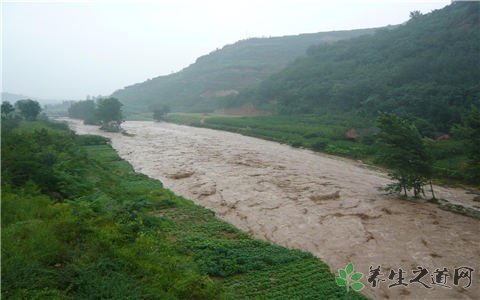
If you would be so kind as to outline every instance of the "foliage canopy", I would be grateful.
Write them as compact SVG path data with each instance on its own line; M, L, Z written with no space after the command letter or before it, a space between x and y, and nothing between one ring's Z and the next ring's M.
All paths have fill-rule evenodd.
M390 177L398 182L387 186L387 190L394 192L400 192L403 190L405 196L407 196L407 190L413 189L415 197L423 191L423 186L427 180L430 180L433 172L432 166L433 164L431 155L429 154L420 134L414 125L392 114L381 114L378 119L378 127L382 130L378 135L378 139L381 144L381 161L392 170Z
M21 116L28 120L32 121L36 119L41 110L40 104L36 101L30 99L26 99L24 100L19 100L15 103L15 107L18 109Z

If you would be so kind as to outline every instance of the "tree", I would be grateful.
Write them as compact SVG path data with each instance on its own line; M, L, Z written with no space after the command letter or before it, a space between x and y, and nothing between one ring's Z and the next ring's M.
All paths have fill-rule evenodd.
M120 125L123 121L123 116L121 108L123 104L119 100L115 98L111 97L112 98L102 98L97 100L97 107L96 112L97 118L100 122L101 126L101 129L108 131L120 131Z
M429 181L433 199L435 197L431 181L433 160L425 145L419 132L415 126L393 114L381 114L378 119L378 126L382 131L377 136L382 148L381 161L393 171L388 175L397 182L388 185L386 189L391 192L400 192L403 190L405 197L408 191L412 189L416 198L423 192L423 186Z
M84 120L84 123L93 125L97 123L95 107L95 102L92 100L83 100L85 101L81 101L73 103L72 103L68 110L68 113L69 117Z
M15 110L13 106L7 101L3 101L1 105L1 114L2 116L6 116L8 115Z
M164 104L165 105L158 106L153 109L153 119L157 121L159 121L166 120L167 118L168 113L170 112L170 108L168 105Z
M410 19L414 19L420 17L422 15L421 11L417 10L413 11L411 11L409 15Z
M22 117L28 120L32 121L36 119L41 110L41 107L39 103L30 99L26 99L24 100L20 100L15 103L15 107L19 110Z
M21 117L17 114L14 114L15 109L14 108L8 101L4 101L1 105L1 123L2 141L3 143L4 138L2 137L6 137L12 129L17 128L21 121Z

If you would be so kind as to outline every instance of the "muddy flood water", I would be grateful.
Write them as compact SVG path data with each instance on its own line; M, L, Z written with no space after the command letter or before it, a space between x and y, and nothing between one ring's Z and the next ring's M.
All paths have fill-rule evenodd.
M325 261L334 273L352 261L358 271L368 275L370 266L380 266L384 281L374 288L364 279L367 288L362 292L372 298L439 299L480 299L480 220L439 209L437 205L421 201L408 201L386 196L377 189L390 182L387 175L355 161L293 148L289 146L227 132L163 123L133 121L125 122L122 126L131 136L101 132L95 126L87 126L78 121L68 120L70 127L80 134L97 134L109 137L120 156L130 162L135 170L162 181L167 188L215 212L216 216L259 238L279 245L308 251ZM435 187L437 197L478 209L480 205L478 193L460 189ZM468 284L467 277L460 280L460 286L453 285L454 269L463 266L473 267L472 284L469 288L459 287ZM447 283L451 288L432 285L432 273L445 267L449 270ZM398 275L392 280L387 279L392 269L396 272L403 268L406 286L387 287L397 281ZM418 282L408 283L419 273L413 273L420 265L430 272L420 280L433 288L428 289Z

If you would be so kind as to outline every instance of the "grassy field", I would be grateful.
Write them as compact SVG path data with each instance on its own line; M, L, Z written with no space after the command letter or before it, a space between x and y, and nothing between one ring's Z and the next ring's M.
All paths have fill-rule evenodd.
M377 160L379 149L375 142L373 134L354 140L346 137L346 132L352 128L371 128L375 126L375 120L346 115L301 115L250 117L236 117L213 115L191 114L169 114L169 121L176 123L229 131L282 143L296 147L300 147L335 155L361 160L369 164L381 166ZM464 168L466 161L465 147L462 141L452 139L440 141L430 141L429 146L435 160L434 166L435 176L438 182L452 184L472 184L465 175Z
M362 295L337 287L333 275L322 261L308 253L277 246L257 240L215 217L213 212L196 205L191 201L177 196L162 186L161 182L134 172L131 166L117 155L104 138L93 136L76 136L61 126L42 122L30 122L2 132L2 295L7 299L273 299L363 299Z

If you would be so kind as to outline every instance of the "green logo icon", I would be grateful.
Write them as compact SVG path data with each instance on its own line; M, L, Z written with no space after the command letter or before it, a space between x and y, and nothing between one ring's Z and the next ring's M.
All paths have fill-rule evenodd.
M363 276L363 273L357 272L354 271L354 265L350 262L346 267L345 269L339 269L339 277L335 278L337 285L343 287L341 286L346 287L347 292L351 289L355 291L360 291L365 287L363 283L360 282Z

